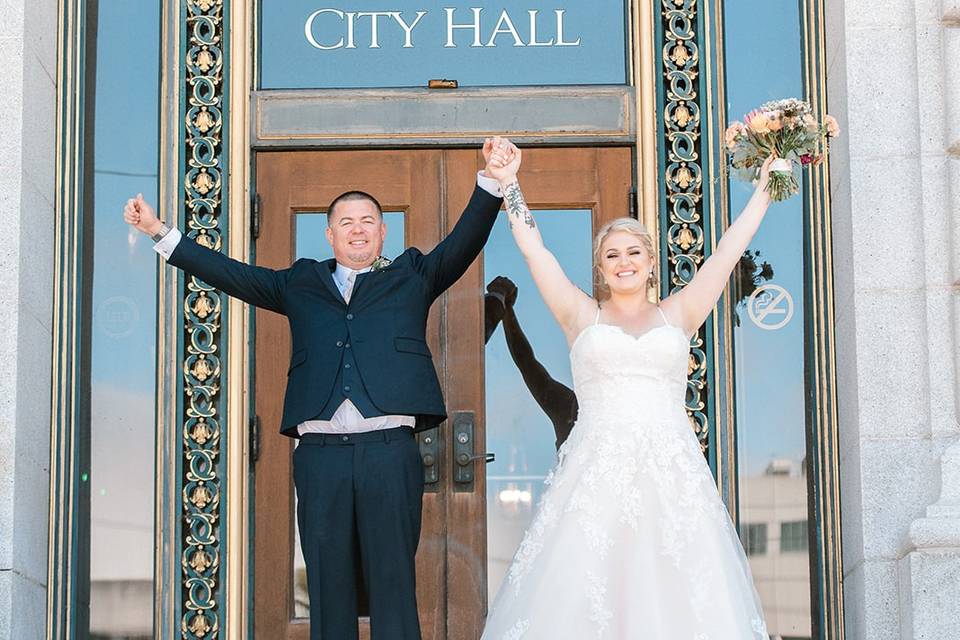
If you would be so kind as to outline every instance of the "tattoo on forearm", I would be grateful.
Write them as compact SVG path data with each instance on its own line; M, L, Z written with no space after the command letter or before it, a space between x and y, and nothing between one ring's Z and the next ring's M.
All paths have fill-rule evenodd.
M507 203L508 216L521 220L529 227L535 228L536 224L530 211L523 197L518 183L514 182L505 188L504 193L504 198ZM512 229L512 220L508 218L511 222Z

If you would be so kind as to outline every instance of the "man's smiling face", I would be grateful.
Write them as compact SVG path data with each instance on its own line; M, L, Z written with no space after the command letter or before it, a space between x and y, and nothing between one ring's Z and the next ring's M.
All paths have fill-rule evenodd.
M352 269L358 270L371 266L381 253L386 235L386 227L381 214L374 203L365 199L339 201L328 215L327 239L331 244L336 262Z

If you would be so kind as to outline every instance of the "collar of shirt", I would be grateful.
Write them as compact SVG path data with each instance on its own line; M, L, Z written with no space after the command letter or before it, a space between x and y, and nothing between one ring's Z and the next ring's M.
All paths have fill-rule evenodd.
M357 274L365 273L372 270L372 265L363 269L358 270L354 270L341 264L338 261L333 276L335 281L342 294L345 289L347 282L350 273L356 271Z

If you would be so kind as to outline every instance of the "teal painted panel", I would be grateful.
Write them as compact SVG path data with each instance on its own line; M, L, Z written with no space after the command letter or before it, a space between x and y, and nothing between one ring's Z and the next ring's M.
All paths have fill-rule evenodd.
M348 4L321 5L311 0L260 0L260 89L425 87L429 79L456 79L461 87L478 86L609 84L626 84L626 9L622 0L528 0L522 3L494 3L487 1L439 3L402 1L365 3L363 8Z

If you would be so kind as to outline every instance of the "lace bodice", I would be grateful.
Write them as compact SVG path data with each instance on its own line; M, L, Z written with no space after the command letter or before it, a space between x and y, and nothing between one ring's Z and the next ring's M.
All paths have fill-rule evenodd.
M570 353L574 386L581 412L590 414L602 409L605 413L622 411L631 416L658 414L683 409L689 358L689 342L681 328L666 324L656 327L636 338L614 325L596 323L585 328L573 343Z

